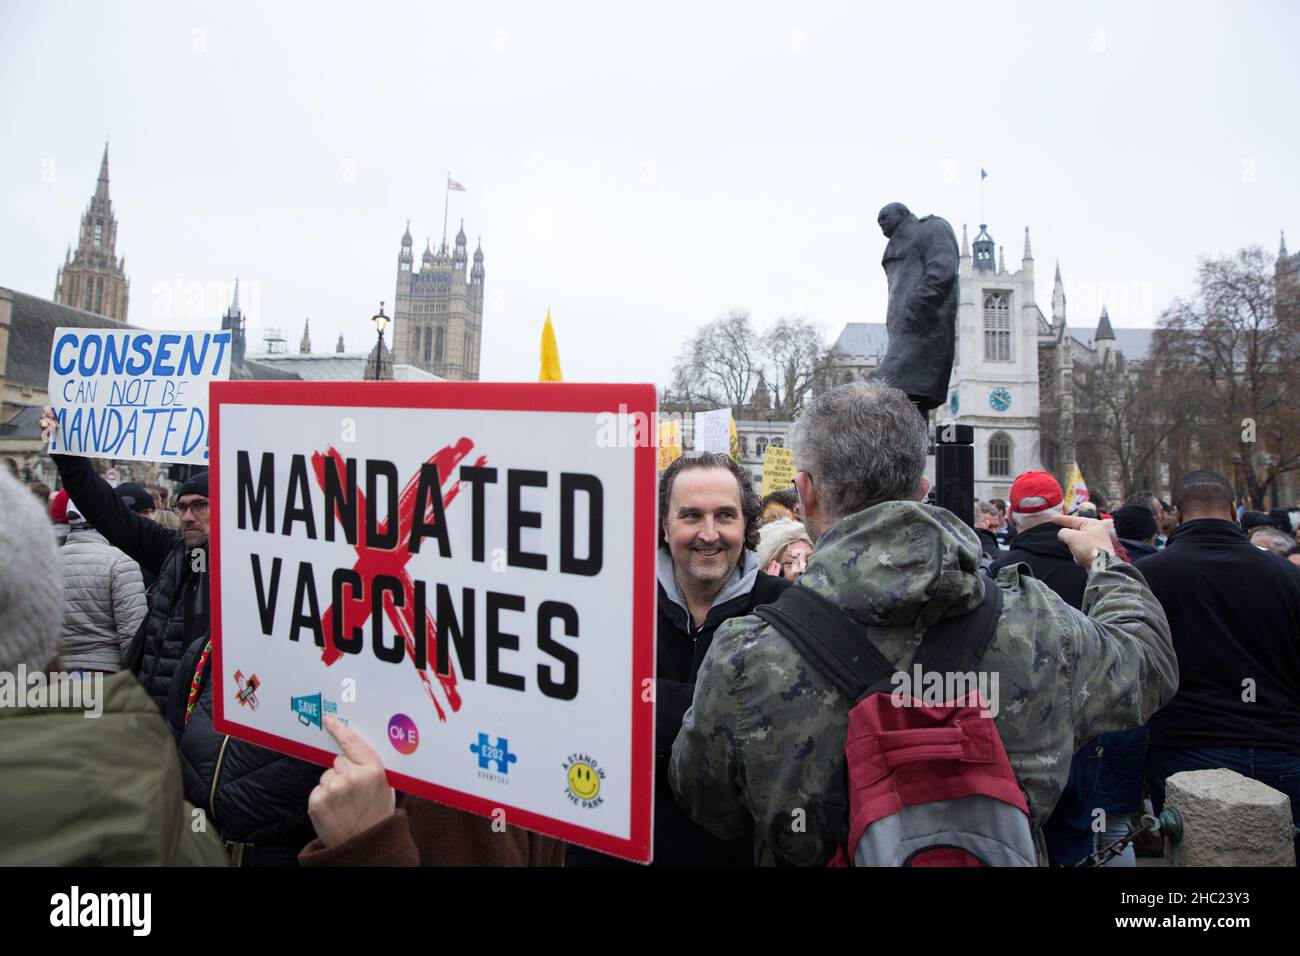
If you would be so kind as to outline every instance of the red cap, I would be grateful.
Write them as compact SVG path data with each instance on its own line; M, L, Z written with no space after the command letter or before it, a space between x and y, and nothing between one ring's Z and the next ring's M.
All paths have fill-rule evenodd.
M67 512L69 501L69 495L66 489L61 489L56 493L51 502L49 512L52 523L59 524L67 523Z
M1061 487L1054 477L1049 473L1041 471L1032 471L1021 474L1014 480L1010 493L1010 505L1013 512L1032 514L1040 512L1061 504L1064 498ZM1024 499L1042 498L1042 503L1023 505Z

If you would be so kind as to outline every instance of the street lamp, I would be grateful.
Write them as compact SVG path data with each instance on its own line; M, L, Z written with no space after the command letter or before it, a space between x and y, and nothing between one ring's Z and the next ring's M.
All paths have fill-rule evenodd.
M375 381L382 381L382 358L384 335L384 331L391 320L384 312L384 303L381 299L381 306L379 312L371 318L378 330L378 339L375 368Z

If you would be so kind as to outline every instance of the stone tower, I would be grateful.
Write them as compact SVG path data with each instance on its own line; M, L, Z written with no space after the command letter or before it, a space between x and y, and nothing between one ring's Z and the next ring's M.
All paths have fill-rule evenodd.
M480 241L470 263L463 223L455 238L454 248L449 252L444 241L436 254L427 241L418 272L414 270L413 246L408 221L399 252L392 341L395 362L412 365L452 381L477 381L479 376L484 280L483 255Z
M65 256L65 263L58 269L54 299L59 303L95 313L125 323L128 311L129 283L124 270L124 257L118 259L115 253L116 223L109 194L108 147L106 142L103 154L96 189L82 217L78 242L75 252L70 248Z
M948 409L939 409L940 422L949 418L975 427L975 490L978 498L1006 497L1013 478L1024 471L1041 469L1038 435L1039 397L1038 341L1040 313L1035 300L1033 257L1027 228L1020 270L1008 271L1003 253L995 255L995 242L983 223L971 249L967 244L965 225L959 262L959 300L956 346Z

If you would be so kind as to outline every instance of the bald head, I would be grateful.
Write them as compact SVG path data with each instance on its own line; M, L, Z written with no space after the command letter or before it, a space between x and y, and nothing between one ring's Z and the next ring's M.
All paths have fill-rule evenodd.
M910 210L904 205L900 203L889 203L878 212L878 223L884 235L888 238L892 237L898 226L911 216Z

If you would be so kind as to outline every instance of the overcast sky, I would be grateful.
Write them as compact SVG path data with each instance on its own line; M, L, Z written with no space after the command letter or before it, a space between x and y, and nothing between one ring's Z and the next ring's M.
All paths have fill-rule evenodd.
M426 236L441 240L446 173L468 188L451 196L451 235L463 216L471 247L482 236L487 286L481 369L484 380L536 380L540 326L551 306L566 380L667 382L680 343L699 324L732 307L748 308L761 326L783 313L807 314L833 337L849 321L883 321L886 291L875 211L895 199L975 232L981 220L979 170L985 167L984 221L1018 269L1025 225L1031 227L1039 304L1048 313L1054 261L1060 257L1074 329L1092 331L1104 297L1115 325L1152 325L1172 297L1189 293L1197 258L1257 243L1275 251L1284 226L1300 248L1300 127L1298 123L1300 5L1291 2L1022 4L986 2L905 4L617 3L30 2L0 1L0 284L47 298L95 182L105 136L110 137L111 192L131 286L130 322L147 327L215 327L238 274L257 350L264 327L279 326L295 349L308 315L316 350L371 347L380 299L391 315L399 240L409 216L419 255Z

